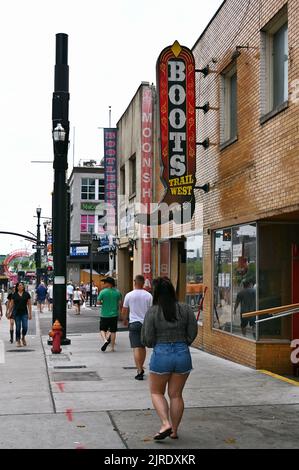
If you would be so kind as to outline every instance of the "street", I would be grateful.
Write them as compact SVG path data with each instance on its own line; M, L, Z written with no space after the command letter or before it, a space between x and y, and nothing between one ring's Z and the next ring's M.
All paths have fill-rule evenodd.
M150 349L147 355L145 381L134 381L135 370L132 353L129 347L128 332L124 330L117 333L116 352L101 352L98 332L98 316L97 309L83 311L82 316L75 316L73 310L68 310L69 336L72 342L70 346L64 347L61 355L53 355L47 343L51 314L47 312L37 315L34 306L34 317L31 323L27 347L17 348L8 342L8 322L4 317L0 323L0 344L4 345L4 356L0 366L1 379L0 390L0 449L50 449L166 449L170 451L177 449L278 449L299 447L299 382L288 383L243 366L191 348L194 369L190 375L184 392L185 410L178 440L169 439L157 444L153 439L159 425L159 421L153 409L148 388L148 364Z

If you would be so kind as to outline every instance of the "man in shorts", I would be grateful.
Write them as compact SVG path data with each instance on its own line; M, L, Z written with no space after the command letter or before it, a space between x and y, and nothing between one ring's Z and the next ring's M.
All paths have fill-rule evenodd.
M100 334L104 341L104 343L101 349L104 353L111 341L111 351L114 351L117 328L118 319L122 296L118 289L115 288L115 281L112 277L108 277L102 280L104 284L104 288L100 292L98 296L97 302L101 304L100 323Z
M237 312L237 309L240 304L240 313L241 327L242 335L246 337L246 329L248 322L252 330L253 338L255 339L255 317L249 318L242 318L242 314L257 310L256 309L256 291L253 287L250 281L245 280L243 283L243 289L237 294L236 301L234 307L234 316Z
M134 282L136 288L125 296L122 312L124 325L127 325L129 319L129 336L131 347L133 350L134 358L137 370L136 380L143 380L144 372L143 366L146 356L146 349L141 340L141 330L145 315L147 311L152 305L152 296L150 293L143 289L145 280L142 275L136 275Z
M38 286L36 290L37 298L37 303L39 307L40 313L44 312L43 311L43 306L45 303L47 293L47 289L44 282L42 280L39 286Z

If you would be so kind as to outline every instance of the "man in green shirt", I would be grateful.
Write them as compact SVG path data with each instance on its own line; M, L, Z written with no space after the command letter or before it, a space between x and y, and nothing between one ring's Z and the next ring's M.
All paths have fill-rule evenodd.
M108 277L102 280L104 284L104 288L100 292L98 296L98 301L101 305L100 324L100 333L104 341L104 343L101 349L104 352L111 341L111 350L114 351L119 311L121 307L121 301L122 297L120 292L115 287L115 281L112 277Z

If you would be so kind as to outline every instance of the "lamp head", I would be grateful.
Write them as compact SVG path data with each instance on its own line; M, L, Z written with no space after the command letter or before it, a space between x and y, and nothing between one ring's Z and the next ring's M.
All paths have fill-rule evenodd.
M233 53L231 57L231 59L232 61L237 59L241 54L240 50L237 48L236 49Z
M40 216L41 212L41 208L40 207L36 208L37 217L38 216Z

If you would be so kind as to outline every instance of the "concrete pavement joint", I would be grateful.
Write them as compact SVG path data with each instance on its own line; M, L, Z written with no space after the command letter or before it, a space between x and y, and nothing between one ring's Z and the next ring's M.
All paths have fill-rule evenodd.
M107 411L108 416L112 424L113 428L117 433L119 437L124 445L126 449L130 449L129 448L125 439L123 438L121 433L113 418L113 417L110 411Z
M47 361L47 357L42 338L41 334L39 334L40 341L44 357L45 364L46 366L46 370L49 388L49 391L53 408L53 412L56 414L57 413L56 406L52 389L48 365ZM37 317L38 315L38 326L39 324L39 314L37 310L36 313Z

